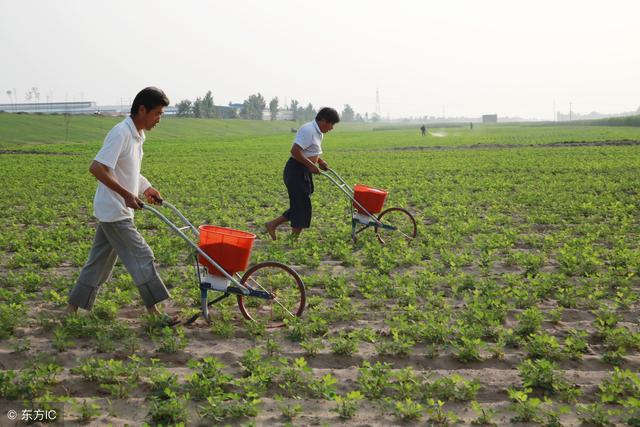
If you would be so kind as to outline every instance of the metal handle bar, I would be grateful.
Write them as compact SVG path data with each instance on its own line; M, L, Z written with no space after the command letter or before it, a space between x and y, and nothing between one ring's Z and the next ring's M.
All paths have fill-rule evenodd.
M321 171L320 174L321 174L330 179L335 184L339 187L347 187L349 192L353 195L353 189L337 172L330 168L329 169L328 167L326 172Z
M354 192L353 188L336 172L332 169L328 168L326 172L320 172L320 174L326 177L331 181L354 203L367 215L371 218L378 224L383 224L355 199Z
M141 203L142 208L152 212L161 220L166 223L169 227L194 249L205 259L210 263L229 280L236 286L242 290L243 294L247 295L250 293L249 289L244 286L232 276L227 273L224 269L207 254L172 222L164 215L154 208L147 204ZM195 233L197 238L199 236L199 232L180 212L176 207L164 201L161 201L161 206L165 206L165 205L175 212L182 220L190 226Z
M175 206L165 201L162 201L161 205L167 207L175 213L192 231L197 238L200 234L198 229L178 210Z

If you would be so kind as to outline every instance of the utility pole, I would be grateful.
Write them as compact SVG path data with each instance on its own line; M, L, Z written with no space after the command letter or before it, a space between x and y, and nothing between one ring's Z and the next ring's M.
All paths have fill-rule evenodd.
M380 120L381 117L381 112L380 103L379 92L377 88L376 91L376 114Z

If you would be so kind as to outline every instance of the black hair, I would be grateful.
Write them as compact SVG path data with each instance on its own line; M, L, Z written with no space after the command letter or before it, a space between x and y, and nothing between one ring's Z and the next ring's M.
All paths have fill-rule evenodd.
M318 112L315 119L317 121L323 120L329 123L335 124L340 122L340 118L338 113L335 109L328 107L322 107Z
M132 104L130 113L133 117L138 113L140 106L144 106L148 111L160 106L169 106L170 102L167 96L161 89L154 87L146 87L137 94Z

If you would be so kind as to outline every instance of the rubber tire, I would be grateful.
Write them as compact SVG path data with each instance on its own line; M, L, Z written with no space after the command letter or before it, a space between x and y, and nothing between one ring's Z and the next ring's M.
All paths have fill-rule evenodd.
M412 233L407 233L411 238L411 240L415 238L417 234L417 224L414 217L407 210L403 208L395 207L387 209L380 213L377 219L382 222L382 218L387 214L391 212L401 212L405 214L410 220L413 226L413 230ZM386 243L380 233L381 230L384 230L380 227L374 226L376 235L378 239L381 244L386 244Z
M296 284L299 295L299 300L297 310L293 313L295 317L300 317L305 309L306 301L306 293L304 284L296 271L284 264L272 261L268 261L255 265L245 272L240 283L245 286L250 287L247 283L253 274L264 268L279 268L291 276ZM258 319L254 319L245 305L245 298L253 298L237 294L237 300L239 308L243 316L248 320L259 321ZM280 321L265 325L269 328L283 327L285 322Z

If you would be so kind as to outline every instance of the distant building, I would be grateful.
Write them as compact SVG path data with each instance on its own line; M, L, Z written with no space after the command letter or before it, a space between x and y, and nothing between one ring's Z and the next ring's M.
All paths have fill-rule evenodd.
M41 113L50 114L54 113L83 114L96 114L99 110L95 102L46 102L44 103L24 103L0 104L0 111L15 113Z
M98 106L95 102L89 101L84 102L62 102L28 103L4 104L0 104L0 112L15 113L21 113L62 114L72 114L74 115L83 114L87 115L92 114L110 116L116 116L127 115L130 113L131 105L122 104L120 105L104 105ZM164 112L165 115L175 115L177 112L177 108L173 106L166 106Z
M233 119L238 117L239 113L239 111L235 108L231 106L220 106L216 105L215 107L216 115L218 118L223 119Z
M280 120L285 120L290 121L294 120L294 111L290 109L284 109L282 110L278 110L277 115L277 119Z
M228 107L229 107L235 110L237 116L239 117L241 112L244 105L243 103L233 103L229 102Z
M285 120L283 121L290 120L288 121L294 120L294 111L289 109L278 109L276 113L276 120ZM262 120L271 120L271 111L268 109L264 109L262 113Z
M486 115L482 115L482 123L497 123L498 119L498 118L497 114L488 114Z

